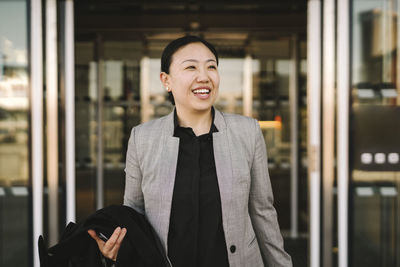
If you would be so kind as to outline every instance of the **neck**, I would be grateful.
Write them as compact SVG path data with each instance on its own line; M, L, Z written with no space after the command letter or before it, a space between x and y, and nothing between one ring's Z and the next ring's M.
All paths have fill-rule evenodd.
M176 110L177 112L178 122L181 127L189 127L193 129L194 133L198 136L209 132L211 126L212 120L212 112L210 107L210 109L203 112L186 112L181 110L177 108Z

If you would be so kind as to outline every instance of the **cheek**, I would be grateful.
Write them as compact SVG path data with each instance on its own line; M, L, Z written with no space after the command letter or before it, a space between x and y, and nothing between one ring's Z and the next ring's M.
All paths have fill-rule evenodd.
M173 82L171 87L173 92L173 93L182 95L187 93L192 91L190 91L190 90L193 80L190 76L186 75L180 75L180 76L176 78Z
M214 85L217 89L218 89L220 81L220 77L218 73L216 74L212 77L212 78Z
M186 87L190 85L193 81L193 75L189 74L183 74L177 75L175 81L174 79L174 84L175 84L180 87Z

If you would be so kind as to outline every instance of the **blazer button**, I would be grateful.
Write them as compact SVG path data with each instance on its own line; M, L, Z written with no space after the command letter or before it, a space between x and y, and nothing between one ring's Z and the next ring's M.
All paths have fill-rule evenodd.
M236 247L237 246L234 245L230 246L230 249L231 253L235 253L236 249Z

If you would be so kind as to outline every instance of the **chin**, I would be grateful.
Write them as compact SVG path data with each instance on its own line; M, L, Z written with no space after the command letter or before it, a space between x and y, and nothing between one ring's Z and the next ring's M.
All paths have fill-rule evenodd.
M213 102L211 103L202 103L198 105L193 105L193 107L191 107L195 110L200 111L208 111L210 108L211 110L211 108L213 104Z
M210 110L214 103L214 101L204 101L200 102L196 101L195 102L187 101L189 102L178 104L177 102L176 105L177 107L180 106L185 110L191 112L200 112L198 113L204 112Z

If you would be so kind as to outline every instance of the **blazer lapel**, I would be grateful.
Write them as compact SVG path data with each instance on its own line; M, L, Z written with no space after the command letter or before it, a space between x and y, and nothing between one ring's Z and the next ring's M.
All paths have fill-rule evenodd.
M177 163L179 148L179 138L173 136L174 128L173 111L168 117L163 128L163 132L161 134L163 142L161 144L163 147L161 159L163 159L157 164L160 164L159 173L161 184L159 191L161 199L158 208L158 215L159 213L158 223L159 235L163 244L167 252L167 244L170 218L170 214L172 202L172 198L175 180Z
M220 193L221 199L222 210L223 224L224 231L226 236L228 228L230 215L230 211L232 210L231 205L233 181L232 165L229 140L225 121L221 113L217 110L215 110L215 114L214 123L219 131L214 133L213 134L213 143L215 163Z

